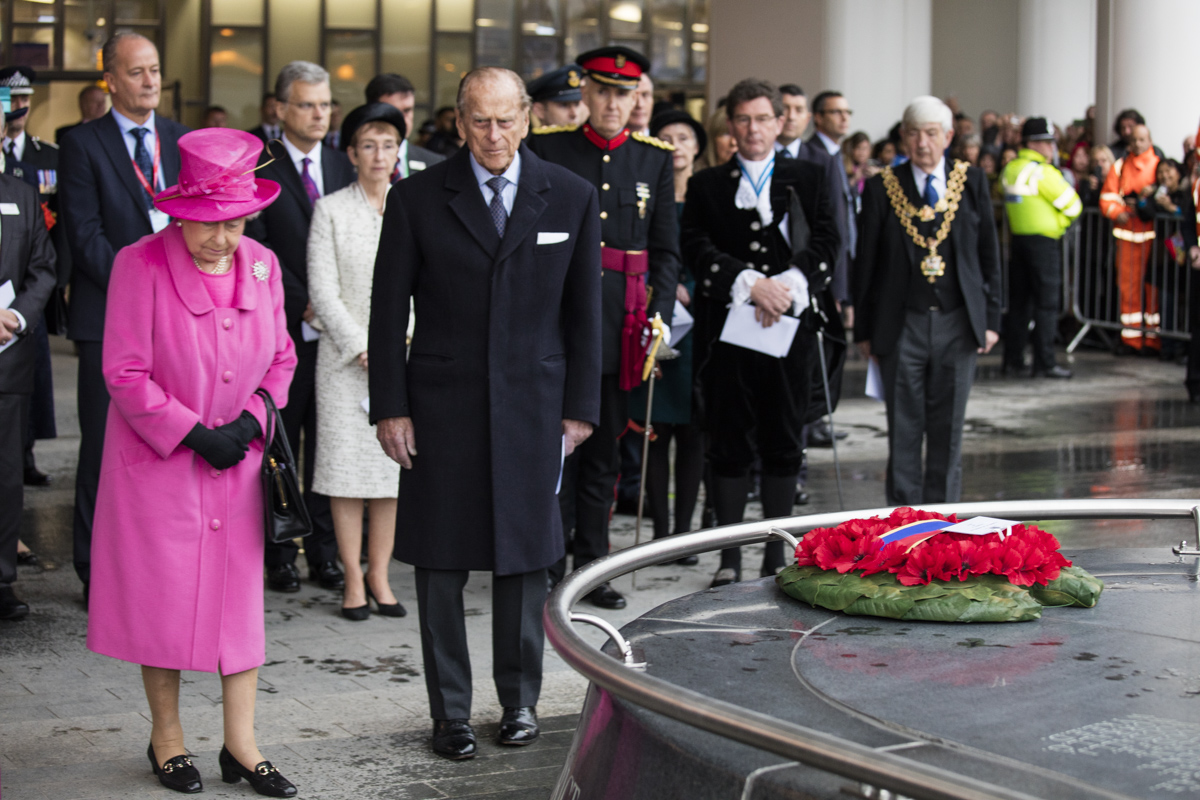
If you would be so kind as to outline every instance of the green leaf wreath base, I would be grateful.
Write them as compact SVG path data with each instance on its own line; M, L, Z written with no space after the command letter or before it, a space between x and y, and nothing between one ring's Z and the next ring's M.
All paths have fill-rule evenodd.
M1079 567L1063 567L1058 578L1043 586L1022 587L1012 584L1003 575L985 574L962 581L932 581L926 585L904 586L893 573L883 572L867 576L810 566L791 565L778 574L775 581L785 593L810 605L853 615L876 616L908 621L959 622L1019 622L1040 619L1042 606L1091 608L1097 605L1104 583Z

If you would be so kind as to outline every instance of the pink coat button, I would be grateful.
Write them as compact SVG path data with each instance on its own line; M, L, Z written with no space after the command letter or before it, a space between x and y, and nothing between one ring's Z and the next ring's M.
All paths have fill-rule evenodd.
M214 420L214 425L218 427L224 424L224 422L223 418L216 418L218 419Z
M227 383L231 382L233 378L233 374L232 371L226 371L222 376L222 380Z
M221 521L217 519L213 519L210 524L211 529L215 531L219 530L221 527Z
M232 326L232 321L229 317L223 320L222 325L224 329L229 330Z
M210 471L210 473L213 478L217 478L221 475L221 471L215 468Z

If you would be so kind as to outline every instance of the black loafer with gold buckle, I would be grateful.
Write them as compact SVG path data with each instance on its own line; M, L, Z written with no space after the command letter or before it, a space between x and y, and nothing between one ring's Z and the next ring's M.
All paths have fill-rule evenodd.
M147 755L152 765L153 771L163 786L174 791L182 793L200 793L203 788L199 773L188 754L174 757L168 760L160 767L157 760L151 743L148 747Z
M258 794L271 797L294 797L297 793L296 787L289 781L268 761L259 762L253 770L247 769L234 758L224 745L218 758L224 783L234 784L244 778Z

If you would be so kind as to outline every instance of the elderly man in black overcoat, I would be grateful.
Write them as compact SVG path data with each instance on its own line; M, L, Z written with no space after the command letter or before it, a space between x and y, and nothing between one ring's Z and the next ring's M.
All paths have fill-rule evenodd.
M541 613L547 591L546 568L563 557L564 546L556 493L563 457L588 436L599 419L601 359L599 204L596 189L567 170L541 160L520 143L528 131L529 98L519 77L508 70L481 67L463 78L458 97L458 126L467 145L449 159L395 185L389 195L375 269L370 328L370 415L386 453L402 465L395 556L415 566L424 661L435 752L452 760L473 757L477 741L469 723L472 685L461 594L470 570L493 571L493 674L503 713L499 733L500 744L527 745L539 736L535 708L541 685L543 640ZM410 297L415 303L416 324L407 361L405 349Z
M868 179L864 189L858 250L852 282L855 301L855 339L863 355L878 358L886 399L889 445L886 490L889 505L955 502L961 499L961 445L966 406L973 380L977 353L986 353L997 343L1000 318L999 250L986 175L979 169L944 156L954 133L951 110L937 97L916 97L904 112L902 128L910 161Z

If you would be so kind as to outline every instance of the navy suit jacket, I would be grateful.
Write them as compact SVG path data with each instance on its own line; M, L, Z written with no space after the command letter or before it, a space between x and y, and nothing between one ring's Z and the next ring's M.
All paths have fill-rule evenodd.
M276 159L270 164L271 156L265 149L259 163L266 165L257 171L257 177L278 182L283 187L279 197L258 216L247 224L245 233L272 249L280 260L285 296L285 312L289 330L295 342L301 342L300 328L301 320L309 301L307 273L307 249L310 223L313 209L299 174L283 145L275 142L271 149ZM345 154L322 143L321 166L324 192L326 196L347 186L356 179L354 168Z
M59 206L72 259L71 292L68 329L68 338L78 341L101 341L103 337L107 289L115 253L153 232L143 193L117 122L110 111L87 125L80 125L67 132L59 148ZM165 187L177 184L180 167L178 139L190 129L156 113L155 124L161 147L161 157Z
M26 394L32 392L37 346L32 336L28 335L36 325L56 282L55 256L45 224L36 189L9 175L0 175L0 202L15 205L18 213L0 215L0 286L10 281L16 297L10 307L25 318L27 329L0 356L0 393Z

